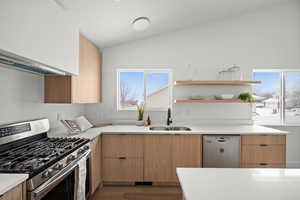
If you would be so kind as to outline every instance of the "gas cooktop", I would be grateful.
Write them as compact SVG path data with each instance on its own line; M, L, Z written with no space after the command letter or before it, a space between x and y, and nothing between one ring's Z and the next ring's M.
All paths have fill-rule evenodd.
M31 176L43 170L72 152L90 141L86 139L74 138L44 138L34 142L0 152L0 172L11 173L27 173Z

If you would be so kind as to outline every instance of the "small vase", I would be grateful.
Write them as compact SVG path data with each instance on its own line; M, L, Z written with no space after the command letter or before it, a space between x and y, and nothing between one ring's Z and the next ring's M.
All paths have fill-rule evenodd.
M139 120L136 122L136 126L144 126L145 124L144 125L144 120Z

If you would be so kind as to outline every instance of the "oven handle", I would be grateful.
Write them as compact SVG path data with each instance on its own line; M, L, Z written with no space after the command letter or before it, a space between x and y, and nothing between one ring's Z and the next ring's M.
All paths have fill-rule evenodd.
M32 193L33 200L39 200L44 196L56 186L66 177L76 168L78 168L78 161L84 157L88 157L90 155L90 151L89 151L82 156L71 165L66 168L59 174L58 174L48 181L46 182L34 191Z

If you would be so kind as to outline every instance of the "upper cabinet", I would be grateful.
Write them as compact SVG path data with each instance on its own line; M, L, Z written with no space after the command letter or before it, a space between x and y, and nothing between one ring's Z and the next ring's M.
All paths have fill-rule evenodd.
M101 71L102 55L100 51L88 40L84 36L80 35L79 62L80 63L78 76L62 76L46 75L44 84L45 88L44 94L45 96L45 103L99 103L101 100Z
M79 74L79 64L78 60L79 55L78 51L79 47L79 34L77 26L68 15L68 12L60 7L52 0L28 0L24 1L16 0L2 0L0 8L0 22L1 26L0 37L0 49L41 63L62 70L71 74Z

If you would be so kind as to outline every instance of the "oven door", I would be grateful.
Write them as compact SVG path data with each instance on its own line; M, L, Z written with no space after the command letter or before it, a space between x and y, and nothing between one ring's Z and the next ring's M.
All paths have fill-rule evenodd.
M58 174L50 179L35 190L31 192L28 193L28 199L31 200L54 200L59 199L70 200L74 200L76 196L77 181L78 165L73 165L63 170Z

